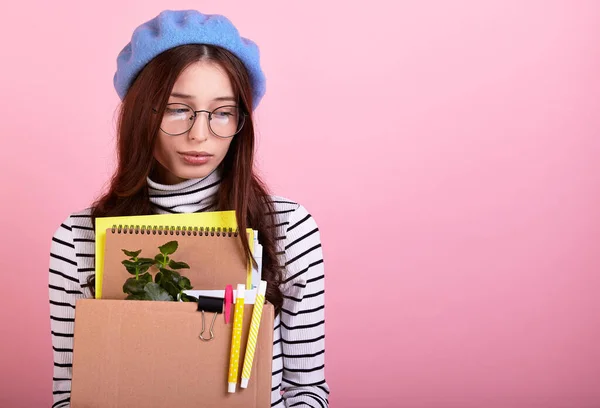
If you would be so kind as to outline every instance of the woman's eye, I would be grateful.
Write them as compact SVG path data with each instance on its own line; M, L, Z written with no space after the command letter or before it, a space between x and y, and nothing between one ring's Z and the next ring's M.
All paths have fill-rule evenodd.
M166 114L171 115L181 115L185 114L189 112L189 110L187 109L181 108L183 109L168 109L166 110Z

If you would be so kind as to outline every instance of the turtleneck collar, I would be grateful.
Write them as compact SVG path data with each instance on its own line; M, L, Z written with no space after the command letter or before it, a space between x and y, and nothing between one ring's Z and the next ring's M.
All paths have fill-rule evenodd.
M200 212L208 210L215 204L215 200L221 180L219 171L217 169L204 178L191 179L172 185L161 184L147 178L149 193L149 198L154 208L154 211L159 214Z

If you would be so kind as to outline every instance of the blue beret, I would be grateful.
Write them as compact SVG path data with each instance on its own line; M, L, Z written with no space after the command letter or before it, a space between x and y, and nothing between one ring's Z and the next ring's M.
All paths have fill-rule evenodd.
M249 39L241 37L235 26L224 16L203 14L195 10L183 10L177 11L165 10L157 16L141 25L134 30L131 40L122 50L117 57L117 68L114 78L114 86L120 98L123 100L129 88L140 71L155 57L167 50L185 44L205 44L219 46L226 49L235 55L242 61L249 73L253 97L253 110L257 107L266 90L266 79L260 65L259 47Z

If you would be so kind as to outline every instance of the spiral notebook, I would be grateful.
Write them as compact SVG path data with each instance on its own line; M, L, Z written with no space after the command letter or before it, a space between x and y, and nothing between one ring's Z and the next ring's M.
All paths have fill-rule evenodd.
M222 290L228 285L235 285L239 283L246 283L247 287L251 287L252 271L251 264L244 250L238 231L231 228L190 226L186 227L160 226L116 225L105 230L104 271L102 278L102 299L125 299L126 295L123 291L123 283L131 276L121 262L129 258L123 251L142 251L139 257L154 258L159 252L159 247L170 241L177 241L178 249L170 258L176 261L187 263L191 268L181 270L182 274L189 279L194 289L211 290ZM247 230L249 242L253 244L252 230Z
M97 218L95 224L95 232L96 230L95 243L96 247L95 268L96 277L95 290L96 298L102 298L102 288L104 268L105 246L106 230L116 225L124 227L134 226L143 227L148 225L161 226L169 226L169 228L186 227L202 227L209 228L216 227L237 229L236 211L218 211L216 212L209 212L182 214L163 214L139 216L103 217Z

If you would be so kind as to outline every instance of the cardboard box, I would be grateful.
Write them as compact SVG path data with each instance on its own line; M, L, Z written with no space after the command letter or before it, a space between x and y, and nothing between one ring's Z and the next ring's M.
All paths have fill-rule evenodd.
M265 408L271 405L273 334L274 310L272 305L267 303L264 307L249 387L245 389L238 388L235 394L227 394L227 385L231 339L233 323L225 324L223 314L218 314L214 327L215 338L208 343L199 339L202 323L202 314L194 303L95 299L77 300L75 316L73 370L71 404L72 408L155 408L176 407L181 408L214 407ZM243 333L239 372L241 377L243 361L253 305L245 305ZM212 321L213 313L205 313L207 331Z

